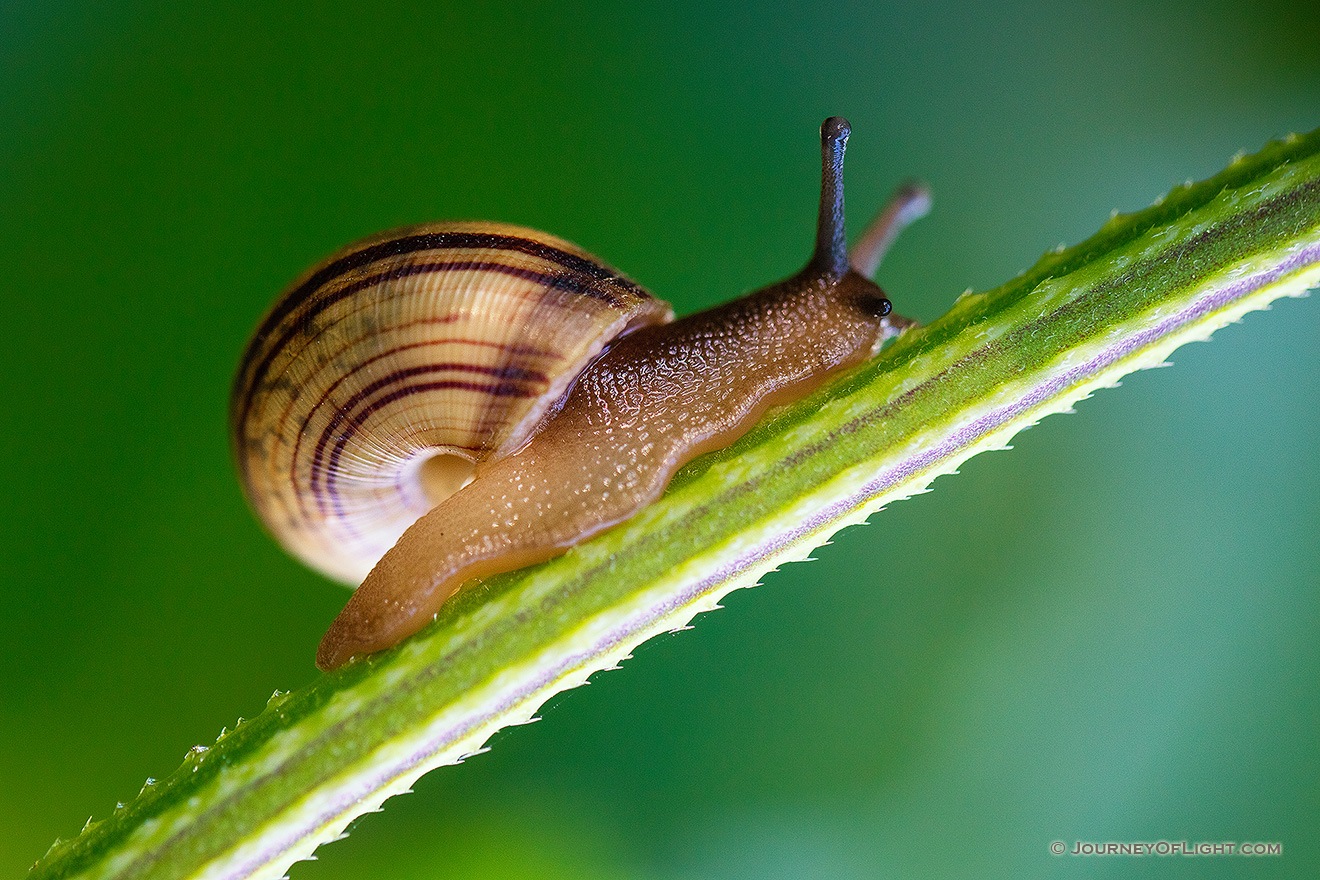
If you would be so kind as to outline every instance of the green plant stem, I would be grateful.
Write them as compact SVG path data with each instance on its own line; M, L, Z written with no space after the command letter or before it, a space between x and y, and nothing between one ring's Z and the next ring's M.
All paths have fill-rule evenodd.
M274 696L263 714L191 753L177 772L69 841L54 845L31 877L276 877L425 772L477 752L496 729L527 721L548 697L618 663L641 641L677 627L783 562L802 559L835 531L921 489L978 451L1001 447L1017 431L1137 369L1160 364L1170 351L1284 295L1298 295L1320 278L1320 132L1275 143L1201 183L1179 188L1148 210L1113 218L1087 242L1046 256L1029 272L989 293L965 296L935 324L907 334L870 363L810 398L769 418L730 450L703 458L682 472L662 500L623 525L551 562L488 580L456 598L432 626L397 648L338 670L297 693Z

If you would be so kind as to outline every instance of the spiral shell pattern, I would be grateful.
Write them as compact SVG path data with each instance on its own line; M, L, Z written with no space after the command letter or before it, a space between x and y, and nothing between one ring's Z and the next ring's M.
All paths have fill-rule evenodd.
M260 325L240 363L231 400L232 442L247 497L267 527L288 551L333 578L356 585L410 524L442 499L422 477L423 464L436 456L454 456L475 464L516 451L563 398L580 372L616 337L635 327L672 319L671 308L587 253L562 239L521 227L487 223L441 223L398 230L354 243L308 271L279 299Z

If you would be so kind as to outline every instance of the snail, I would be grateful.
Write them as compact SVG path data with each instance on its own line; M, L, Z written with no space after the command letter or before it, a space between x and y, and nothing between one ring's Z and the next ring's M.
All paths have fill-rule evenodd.
M870 278L896 232L928 210L929 194L917 183L900 188L849 255L845 238L841 169L850 125L837 116L822 124L822 187L815 251L804 269L790 278L704 312L675 320L669 306L577 246L545 233L497 223L435 223L395 230L351 244L300 276L267 313L241 358L231 397L231 437L245 495L266 526L290 553L332 578L360 584L317 649L317 666L328 671L356 656L390 647L420 629L467 580L545 560L628 518L660 495L678 468L704 452L730 445L770 406L801 396L835 374L870 357L912 322L891 313L891 303Z

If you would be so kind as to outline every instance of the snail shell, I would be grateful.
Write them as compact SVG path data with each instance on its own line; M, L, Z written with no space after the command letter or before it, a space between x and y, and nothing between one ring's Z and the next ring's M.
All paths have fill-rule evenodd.
M241 360L231 401L232 435L243 486L252 505L277 540L296 557L330 577L356 586L412 522L463 485L482 462L521 447L581 372L615 338L641 325L672 320L671 308L578 247L554 236L512 225L491 223L436 223L401 229L356 242L304 273L268 312Z
M800 273L723 305L673 322L670 308L595 258L559 238L517 227L485 223L436 224L400 230L354 244L304 274L267 314L240 363L231 404L232 435L245 492L271 532L292 553L332 577L360 585L321 642L316 663L329 670L358 654L388 648L422 627L466 580L544 560L632 515L659 496L677 469L697 455L732 443L773 403L801 396L841 369L862 362L911 322L890 314L890 302L869 277L896 231L926 211L929 199L921 186L899 190L850 255L844 234L842 163L849 125L836 116L822 126L822 187L815 253Z

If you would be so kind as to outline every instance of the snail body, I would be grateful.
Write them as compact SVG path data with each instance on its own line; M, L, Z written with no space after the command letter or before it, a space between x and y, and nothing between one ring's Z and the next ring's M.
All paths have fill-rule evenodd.
M428 623L445 600L470 579L542 561L624 520L659 497L679 466L738 438L771 404L799 397L837 371L864 361L911 322L895 316L881 289L852 266L871 271L896 230L924 211L928 199L921 189L900 190L849 258L843 231L842 161L848 130L846 121L833 117L822 126L823 185L815 254L801 273L737 300L673 322L670 308L590 255L550 235L498 224L433 224L376 237L349 247L303 275L264 320L241 362L230 409L234 443L246 493L270 530L296 555L330 575L351 582L367 576L322 639L316 665L334 669L352 656L388 648Z

